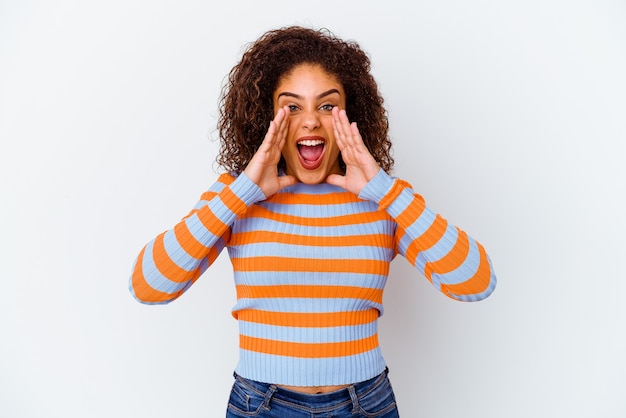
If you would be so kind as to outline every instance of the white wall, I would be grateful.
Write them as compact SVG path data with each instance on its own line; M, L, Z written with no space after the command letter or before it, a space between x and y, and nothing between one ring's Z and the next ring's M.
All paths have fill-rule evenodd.
M342 37L356 39L368 51L390 113L397 163L395 174L411 182L433 208L480 240L489 249L500 283L492 298L476 304L457 303L440 295L402 259L395 260L385 298L387 311L381 322L381 341L404 418L626 417L625 278L622 264L625 242L626 38L626 7L622 1L449 1L240 2L116 0L99 2L4 0L0 5L0 202L0 417L223 417L237 355L237 329L230 313L235 298L229 262L226 255L182 298L169 306L151 307L135 303L126 287L133 260L144 243L185 215L216 176L213 170L217 101L223 77L238 59L244 45L268 29L294 23L328 27Z

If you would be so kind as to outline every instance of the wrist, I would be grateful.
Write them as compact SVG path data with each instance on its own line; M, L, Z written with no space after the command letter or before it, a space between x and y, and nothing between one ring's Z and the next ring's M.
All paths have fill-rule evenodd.
M380 202L393 186L394 180L380 167L373 177L369 179L369 180L361 190L358 197L365 200L369 200L380 204Z

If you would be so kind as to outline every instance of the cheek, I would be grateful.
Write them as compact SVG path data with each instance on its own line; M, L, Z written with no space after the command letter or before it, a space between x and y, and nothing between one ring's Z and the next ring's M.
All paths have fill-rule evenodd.
M332 144L330 150L329 154L329 158L332 160L336 160L339 156L340 155L340 151L337 145L338 144Z
M328 131L327 137L328 145L333 149L338 149L338 145L335 138L334 133L334 132L331 127L331 129L332 130Z

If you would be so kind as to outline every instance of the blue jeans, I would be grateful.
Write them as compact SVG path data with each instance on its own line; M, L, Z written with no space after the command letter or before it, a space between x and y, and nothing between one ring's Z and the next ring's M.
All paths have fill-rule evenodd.
M388 376L387 368L382 374L369 380L351 385L343 389L334 392L322 394L306 394L292 391L281 388L276 385L263 383L246 379L236 374L228 405L226 418L257 417L267 418L272 417L304 418L357 417L399 418L394 394Z

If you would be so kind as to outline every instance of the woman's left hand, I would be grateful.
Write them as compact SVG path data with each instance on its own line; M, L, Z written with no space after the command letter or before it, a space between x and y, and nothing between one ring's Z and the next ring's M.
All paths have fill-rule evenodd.
M341 155L346 167L345 175L332 174L327 177L326 182L343 188L357 195L358 195L363 187L374 177L379 173L380 167L367 148L363 141L357 126L356 122L350 123L345 111L335 106L332 110L334 134L337 144L341 152Z

